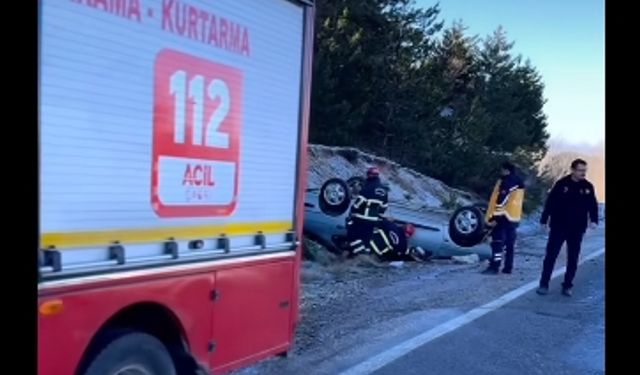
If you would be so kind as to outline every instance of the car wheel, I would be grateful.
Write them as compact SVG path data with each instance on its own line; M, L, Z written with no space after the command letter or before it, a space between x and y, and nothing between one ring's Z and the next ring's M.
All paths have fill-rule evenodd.
M473 205L481 210L480 211L483 213L483 215L487 212L488 206L486 203L477 203Z
M472 247L477 245L484 239L486 232L486 227L484 223L484 214L477 206L464 206L455 211L450 220L449 225L449 235L452 241L457 245L463 247Z
M349 187L346 182L338 178L333 178L326 181L321 187L319 195L319 206L322 212L331 216L339 216L346 212L350 205L351 195L349 189Z
M357 196L364 185L366 181L365 178L359 176L355 176L348 179L347 182L351 196L353 197Z

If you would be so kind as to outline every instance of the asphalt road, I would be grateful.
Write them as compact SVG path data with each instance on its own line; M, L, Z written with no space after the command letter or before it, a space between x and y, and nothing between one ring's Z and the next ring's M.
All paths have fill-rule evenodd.
M374 375L405 375L444 374L459 375L532 374L577 375L604 374L604 255L581 264L575 283L574 296L570 298L560 295L561 276L552 281L550 295L540 297L532 291L511 302L452 332L436 339L379 369Z
M343 262L327 266L308 264L303 268L302 282L301 320L296 333L296 345L287 359L273 358L233 373L237 375L288 374L329 375L368 375L380 368L381 373L410 374L459 374L474 373L508 374L549 373L557 368L568 368L574 373L589 374L589 369L602 370L603 302L603 259L597 255L604 246L604 226L584 237L582 260L586 259L579 269L574 298L568 299L560 295L559 278L552 281L552 293L543 299L528 290L534 287L539 276L547 237L540 233L524 234L519 238L514 274L491 276L480 274L487 264L458 265L448 263L408 264L399 268L371 268ZM557 271L565 265L566 252L562 251L556 264ZM580 355L593 349L597 354ZM574 372L571 366L586 370ZM520 368L534 368L529 373Z

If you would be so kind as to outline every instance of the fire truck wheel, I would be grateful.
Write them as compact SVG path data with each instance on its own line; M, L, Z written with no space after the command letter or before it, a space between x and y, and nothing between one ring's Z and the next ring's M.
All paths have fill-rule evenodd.
M176 375L175 367L172 359L166 347L155 337L145 333L136 332L119 335L106 344L89 365L83 375Z
M331 178L322 185L319 195L319 206L322 212L330 216L339 216L346 212L350 205L351 201L351 196L349 187L346 182L338 178Z

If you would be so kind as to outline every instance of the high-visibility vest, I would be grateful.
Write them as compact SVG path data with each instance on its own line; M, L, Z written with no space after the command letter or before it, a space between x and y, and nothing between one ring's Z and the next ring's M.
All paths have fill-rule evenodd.
M388 204L381 200L377 199L368 199L361 195L358 195L354 201L351 208L351 216L361 219L371 221L380 221L380 215L384 213L388 206Z
M500 192L501 180L498 180L491 195L488 208L485 217L485 221L488 222L494 217L499 216L504 216L511 222L521 222L524 197L525 190L521 187L517 185L511 188L503 202L497 202Z

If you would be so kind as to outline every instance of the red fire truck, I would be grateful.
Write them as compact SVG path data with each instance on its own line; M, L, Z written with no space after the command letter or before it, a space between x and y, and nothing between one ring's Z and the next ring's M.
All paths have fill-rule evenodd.
M40 233L38 301L38 370L40 375L158 375L227 372L274 355L285 354L291 347L298 314L299 271L305 177L313 36L313 1L306 0L43 0L39 4L39 87Z

